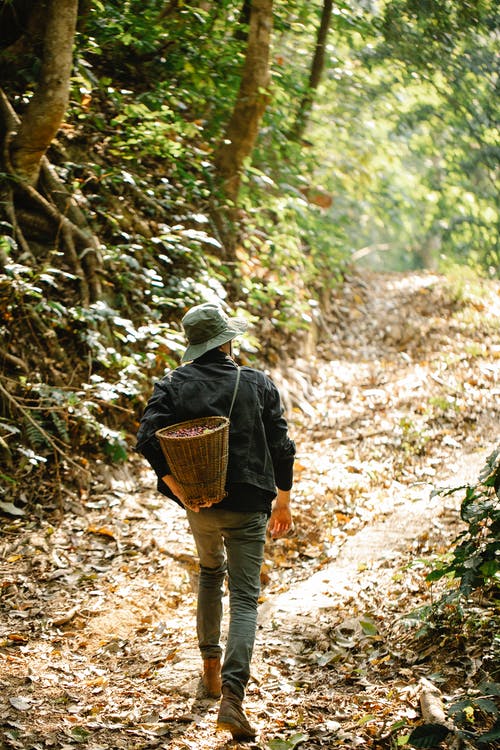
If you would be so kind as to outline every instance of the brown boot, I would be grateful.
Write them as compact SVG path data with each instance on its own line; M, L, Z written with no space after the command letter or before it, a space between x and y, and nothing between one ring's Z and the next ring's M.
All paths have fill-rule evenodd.
M256 735L256 731L249 723L242 709L242 701L226 686L222 688L223 696L221 702L217 722L217 729L230 731L234 740L243 740L254 739Z
M219 698L221 694L221 662L219 657L211 657L203 660L203 672L202 679L205 690L208 696L214 698Z

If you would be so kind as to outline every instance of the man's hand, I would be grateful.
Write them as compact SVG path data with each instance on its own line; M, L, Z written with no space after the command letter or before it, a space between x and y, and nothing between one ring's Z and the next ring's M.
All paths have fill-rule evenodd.
M163 481L180 501L185 507L194 512L199 512L199 509L209 507L214 504L211 500L203 504L199 504L198 506L191 506L186 504L185 499L186 501L185 495L181 486L175 479L172 475L166 475L162 477Z
M274 502L268 528L270 533L273 538L278 538L287 535L293 527L292 515L290 508L290 491L278 490L278 494Z
M185 496L181 486L175 479L172 475L166 475L162 477L163 482L167 485L174 495L184 504Z

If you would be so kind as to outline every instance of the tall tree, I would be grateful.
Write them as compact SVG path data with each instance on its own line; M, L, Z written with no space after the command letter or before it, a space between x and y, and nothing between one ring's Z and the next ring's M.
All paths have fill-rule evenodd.
M37 47L40 37L42 41L40 73L35 90L22 114L18 115L5 92L0 88L0 131L4 138L3 161L4 173L11 178L2 184L0 210L12 230L12 234L20 251L27 257L35 258L27 235L33 236L37 230L50 239L52 245L62 249L65 261L78 281L80 301L85 305L100 298L101 288L98 272L100 261L97 241L89 230L84 215L72 200L49 163L46 154L64 118L68 104L73 58L73 50L79 5L78 0L47 0L38 5L18 1L1 7L1 19L11 21L12 34L0 36L0 41L8 58L9 47L16 35L16 22L21 37L25 23L30 38L23 45ZM40 28L33 30L36 19L40 19ZM0 265L6 261L0 258Z
M19 128L11 143L11 154L12 166L18 175L32 185L37 183L42 158L45 154L60 126L68 105L70 77L73 63L73 46L77 20L78 0L52 0L48 4L42 63L38 85L21 120Z
M315 48L307 88L300 103L295 122L289 137L295 140L299 140L302 136L305 130L312 108L316 91L320 83L325 64L325 54L333 4L333 0L324 0L323 5L320 23L317 34Z
M245 160L251 155L258 135L259 125L269 99L268 90L270 77L269 62L273 16L273 0L252 0L247 48L240 86L235 105L220 146L215 155L215 163L217 178L225 198L236 205Z

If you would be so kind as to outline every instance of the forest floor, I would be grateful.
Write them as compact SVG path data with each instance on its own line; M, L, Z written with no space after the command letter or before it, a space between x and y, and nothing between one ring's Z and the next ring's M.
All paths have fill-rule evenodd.
M402 745L410 729L421 721L418 691L422 676L439 686L445 703L452 702L483 679L491 679L495 659L491 624L498 615L489 601L470 601L473 617L440 630L424 624L418 612L437 600L449 582L430 585L425 579L436 557L446 552L462 527L458 514L462 495L431 496L434 488L472 482L498 442L500 379L500 284L454 283L431 273L377 274L366 272L348 279L322 322L321 343L286 371L273 373L286 398L291 432L298 446L294 492L295 536L266 543L258 633L245 707L258 732L257 741L242 746L270 750L338 748L390 748ZM214 732L218 703L204 698L200 688L200 661L195 642L196 555L183 512L154 493L152 473L138 460L110 476L100 467L88 497L66 497L60 510L36 509L20 518L1 516L0 747L68 750L79 745L91 750L165 748L171 750L220 750L238 747L226 732Z

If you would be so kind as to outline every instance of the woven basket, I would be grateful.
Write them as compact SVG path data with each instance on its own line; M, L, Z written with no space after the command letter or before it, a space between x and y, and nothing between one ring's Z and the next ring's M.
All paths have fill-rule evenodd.
M172 425L159 430L156 435L174 478L181 486L184 493L184 504L191 509L209 503L213 504L221 501L226 495L225 486L228 456L229 418L214 416L194 419ZM179 430L188 430L194 427L206 427L206 432L192 436L178 436Z

